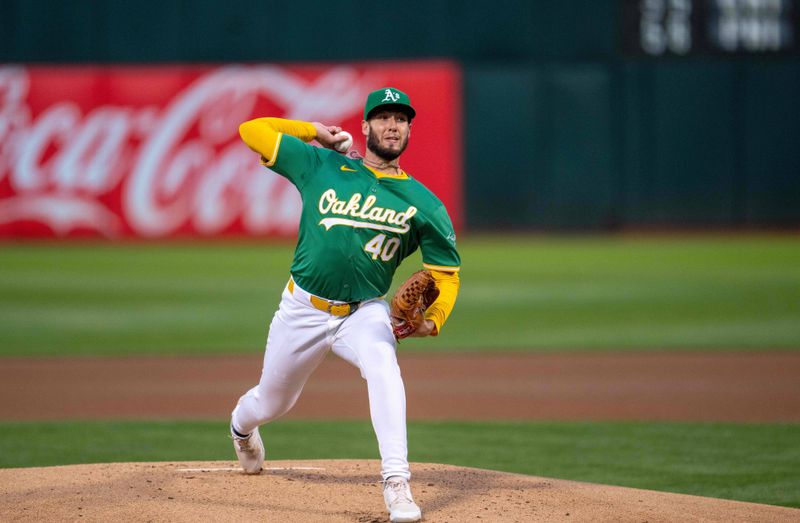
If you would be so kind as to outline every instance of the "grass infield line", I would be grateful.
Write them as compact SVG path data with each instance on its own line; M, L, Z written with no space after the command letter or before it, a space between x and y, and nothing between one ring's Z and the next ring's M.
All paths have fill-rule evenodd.
M558 478L770 504L800 508L800 424L665 423L615 422L413 422L409 424L410 461L441 463ZM0 423L0 467L22 467L88 463L139 461L235 460L226 422L208 421L186 422L72 422L56 423ZM261 428L269 460L316 459L378 459L377 445L369 422L304 421L286 420Z
M657 238L593 237L549 238L508 235L460 238L462 287L456 307L440 338L404 342L403 351L576 351L637 350L800 350L800 242L795 236L700 236ZM266 337L266 330L288 276L293 247L286 243L248 243L169 244L50 243L1 245L0 250L0 356L124 354L261 353ZM422 264L418 252L402 265L395 278L396 285Z

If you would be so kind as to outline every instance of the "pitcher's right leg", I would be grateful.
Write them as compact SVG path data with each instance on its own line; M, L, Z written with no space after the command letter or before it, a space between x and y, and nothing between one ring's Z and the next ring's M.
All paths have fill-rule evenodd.
M256 473L260 470L264 452L257 429L261 425L278 418L290 410L297 400L307 379L324 358L329 348L327 343L328 315L301 303L285 290L279 308L271 322L259 384L248 391L241 397L232 413L231 430L237 454L246 472Z

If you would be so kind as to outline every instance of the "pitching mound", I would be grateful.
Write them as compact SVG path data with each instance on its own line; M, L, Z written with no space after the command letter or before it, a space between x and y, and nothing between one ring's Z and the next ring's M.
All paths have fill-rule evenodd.
M227 521L338 522L387 522L379 483L376 479L377 461L321 460L317 461L270 461L261 476L242 475L234 462L128 463L0 470L0 519L7 521ZM582 483L435 464L414 464L413 492L426 521L445 522L478 521L501 522L562 521L799 521L800 510L707 498Z

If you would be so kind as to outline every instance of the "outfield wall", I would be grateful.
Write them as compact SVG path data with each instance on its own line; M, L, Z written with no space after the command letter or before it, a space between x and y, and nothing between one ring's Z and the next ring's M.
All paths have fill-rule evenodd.
M354 135L354 151L365 151L361 125L364 100L369 92L386 85L414 91L413 103L424 124L414 129L415 144L403 158L403 167L434 191L448 208L456 229L462 224L461 135L441 144L435 136L461 119L461 71L453 63L428 61L365 64L172 66L0 66L0 158L0 237L79 237L97 235L111 239L144 238L259 236L295 236L300 216L300 196L287 180L267 170L237 135L240 122L266 115L312 121L335 122Z
M465 69L465 153L468 225L479 228L612 229L623 227L790 227L800 225L800 62L753 62L692 60L687 62L656 63L643 61L472 66Z
M443 58L458 63L463 75L463 128L464 222L469 229L611 230L628 227L797 227L800 223L800 29L800 1L632 0L579 0L572 2L505 0L484 5L443 0L380 4L346 0L337 3L243 2L222 4L209 0L191 2L75 2L14 0L0 4L0 18L6 22L0 34L0 62L73 64L244 63L266 64ZM433 147L446 147L458 126L438 128Z

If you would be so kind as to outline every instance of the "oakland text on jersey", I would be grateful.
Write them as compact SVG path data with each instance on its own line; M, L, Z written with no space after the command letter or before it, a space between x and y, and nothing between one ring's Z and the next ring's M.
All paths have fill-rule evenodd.
M329 229L335 225L343 225L358 228L365 228L395 232L402 234L406 233L410 230L410 226L407 222L417 213L417 207L409 206L405 211L399 212L393 209L374 206L377 200L377 196L371 195L367 196L362 205L361 201L363 196L359 193L353 194L347 201L339 199L335 189L328 189L321 196L319 202L319 212L324 215L329 213L372 221L368 222L338 218L323 218L319 223Z

